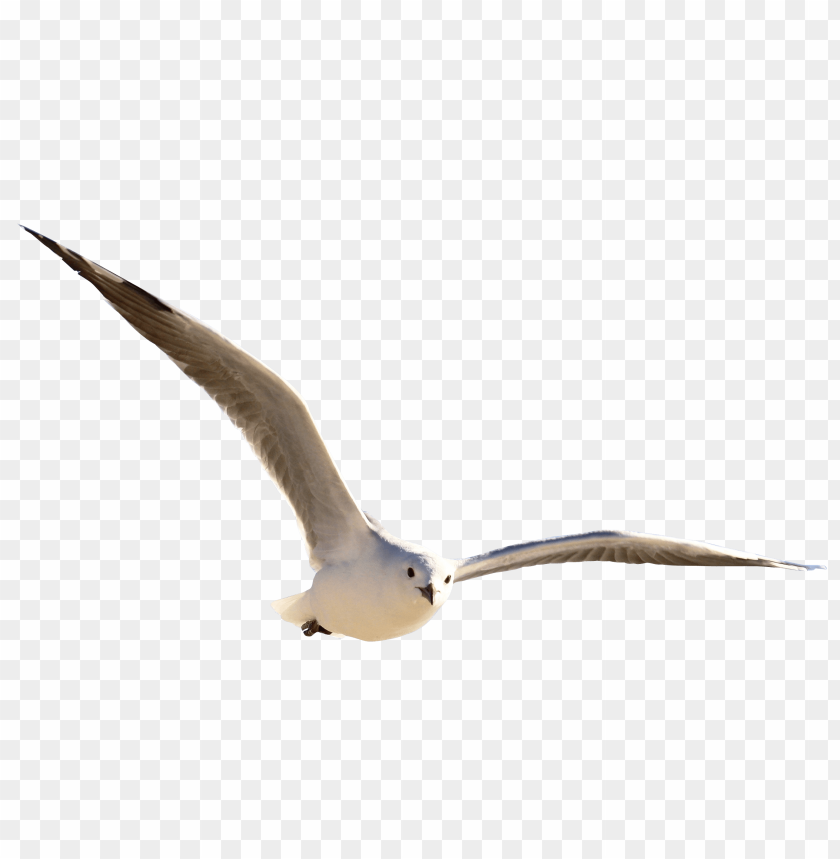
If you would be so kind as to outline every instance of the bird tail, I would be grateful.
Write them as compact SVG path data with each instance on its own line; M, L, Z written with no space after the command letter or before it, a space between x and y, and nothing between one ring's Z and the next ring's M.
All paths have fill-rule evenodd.
M309 596L310 590L295 595L277 600L271 604L273 609L280 615L282 619L295 625L300 628L309 621L315 620L315 616L310 604ZM342 634L333 632L329 634L330 640L338 640L346 637Z
M314 614L311 608L309 598L309 590L304 592L288 597L277 600L271 604L273 609L280 615L282 619L300 627L305 623L314 619Z

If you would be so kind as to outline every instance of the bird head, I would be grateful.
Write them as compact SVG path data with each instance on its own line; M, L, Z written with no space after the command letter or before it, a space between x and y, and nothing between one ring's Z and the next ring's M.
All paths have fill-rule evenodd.
M397 568L397 575L402 577L413 601L420 601L426 608L431 607L437 610L450 595L454 577L454 566L452 562L433 555L423 550L422 553L414 552L406 553Z

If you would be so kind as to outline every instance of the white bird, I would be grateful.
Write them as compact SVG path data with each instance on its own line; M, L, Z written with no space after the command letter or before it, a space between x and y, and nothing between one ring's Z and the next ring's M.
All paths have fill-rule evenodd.
M190 378L203 387L241 431L277 487L293 507L315 574L310 590L271 603L283 619L299 626L308 637L317 632L374 641L396 638L422 627L439 611L458 582L506 570L553 563L603 561L633 564L765 566L803 571L822 567L777 560L704 543L626 531L601 531L521 543L460 560L450 560L389 534L377 520L360 510L341 477L301 396L274 372L216 332L125 279L36 232L24 227L75 271L93 284L125 320L166 354Z

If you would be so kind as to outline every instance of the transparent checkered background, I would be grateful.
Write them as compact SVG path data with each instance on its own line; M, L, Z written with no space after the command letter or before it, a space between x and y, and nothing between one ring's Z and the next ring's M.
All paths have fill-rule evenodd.
M838 67L840 27L825 4L584 4L545 4L313 5L233 3L18 4L2 3L2 408L2 629L0 855L11 856L556 857L837 856L840 851L840 591L831 559L838 559ZM103 263L220 330L283 374L305 397L353 494L394 533L454 558L515 541L603 527L644 530L829 565L828 572L580 564L526 569L463 584L429 626L399 641L308 640L272 612L269 601L307 588L311 578L292 513L220 410L80 279L16 225L19 220Z

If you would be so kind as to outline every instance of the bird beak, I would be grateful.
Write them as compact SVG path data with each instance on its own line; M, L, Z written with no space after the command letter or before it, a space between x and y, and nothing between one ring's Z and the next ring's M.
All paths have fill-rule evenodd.
M423 588L417 587L416 589L418 590L427 598L431 605L434 605L434 597L437 592L432 583L430 582L427 586Z

